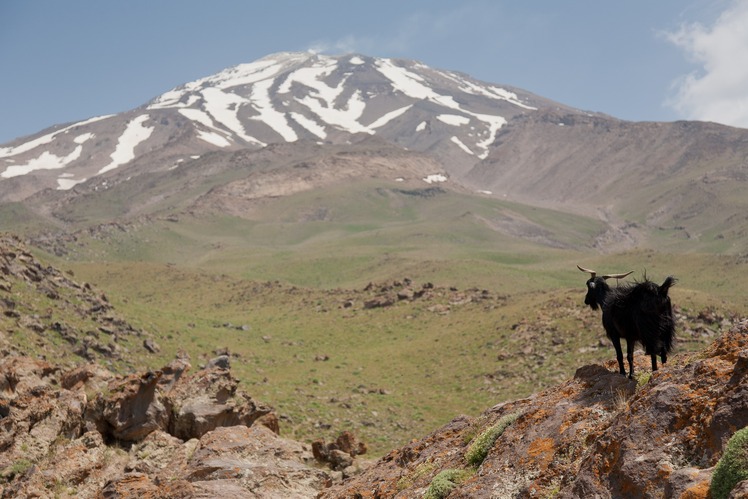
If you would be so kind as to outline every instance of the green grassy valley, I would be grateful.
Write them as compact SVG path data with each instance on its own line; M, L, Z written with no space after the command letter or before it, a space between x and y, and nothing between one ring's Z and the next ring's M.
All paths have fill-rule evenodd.
M688 355L712 340L732 317L746 314L748 303L738 283L748 277L745 263L739 256L645 250L600 254L591 245L604 225L592 219L440 189L406 189L379 183L351 189L335 187L259 202L244 217L182 212L77 232L74 239L48 241L39 257L104 291L116 311L155 339L161 349L153 356L132 343L126 356L130 365L160 368L182 350L196 367L225 349L231 354L232 370L250 394L278 409L283 434L306 442L321 437L330 439L346 429L354 432L376 456L434 429L461 413L476 414L502 401L526 396L569 377L582 365L614 361L614 352L603 331L599 315L583 306L585 276L576 269L576 264L611 272L634 270L638 279L645 273L656 281L672 273L680 279L672 295L679 312L679 339L675 355Z

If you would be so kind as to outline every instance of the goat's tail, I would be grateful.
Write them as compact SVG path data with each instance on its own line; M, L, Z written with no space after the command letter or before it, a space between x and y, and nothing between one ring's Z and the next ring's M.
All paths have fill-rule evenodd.
M675 323L672 314L668 314L661 320L660 327L660 344L662 348L660 355L666 354L672 351L675 338Z
M664 309L661 313L660 324L660 340L662 347L661 355L668 353L672 350L675 337L675 323L668 293L669 290L678 280L672 276L668 276L663 283L658 289L658 293L664 307ZM665 357L663 355L663 363Z
M662 285L660 285L658 289L658 293L660 297L667 297L669 289L677 282L676 278L672 276L668 276L665 280Z

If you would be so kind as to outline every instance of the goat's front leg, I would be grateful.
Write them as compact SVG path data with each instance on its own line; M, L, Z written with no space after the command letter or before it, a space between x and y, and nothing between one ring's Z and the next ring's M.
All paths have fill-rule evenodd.
M657 371L657 363L656 356L655 354L651 354L652 372Z
M617 360L618 362L620 375L621 374L625 376L626 372L624 366L622 349L619 337L611 337L611 340L616 351Z
M635 341L631 340L627 340L627 357L629 368L629 378L632 379L634 375L634 361L633 363L634 356L633 354L635 345Z

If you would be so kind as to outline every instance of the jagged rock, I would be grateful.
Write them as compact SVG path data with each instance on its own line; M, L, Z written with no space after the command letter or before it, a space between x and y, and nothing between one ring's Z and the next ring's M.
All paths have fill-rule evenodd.
M131 375L123 379L117 379L109 383L107 397L100 393L87 410L86 419L92 423L98 431L107 438L125 442L138 442L157 429L169 428L169 413L163 403L156 395L156 389L162 373L150 371L144 374Z
M328 473L308 465L312 460L311 454L301 444L280 437L263 426L255 425L251 427L238 426L219 428L200 439L200 445L190 460L186 470L186 476L196 491L196 495L203 497L254 497L279 498L304 498L315 497L318 492L330 484Z
M312 452L315 459L320 462L328 464L332 470L341 471L352 466L356 456L366 453L367 447L363 442L359 442L351 432L346 431L337 437L336 442L326 443L322 439L312 442Z
M94 364L63 371L47 362L21 357L0 358L0 497L86 497L90 498L159 497L179 498L196 497L314 497L331 483L328 473L311 465L314 457L305 445L278 437L278 418L269 408L255 402L237 388L237 383L228 370L217 368L199 371L192 376L182 375L189 366L185 359L177 359L163 370L118 377ZM168 432L183 427L183 439ZM200 408L190 413L188 406ZM181 407L178 415L171 410ZM96 394L90 401L87 393Z
M60 376L60 385L67 390L84 390L91 393L97 393L103 391L114 376L112 373L97 364L86 364L69 371L63 372Z
M739 499L748 497L748 479L743 481L739 482L731 492L728 499Z
M230 369L230 358L228 354L224 354L216 357L210 360L207 365L207 368L211 368Z
M207 432L221 426L250 425L273 410L270 407L257 403L244 393L237 391L238 381L232 377L228 370L220 368L211 368L200 371L192 376L181 378L169 392L167 404L174 415L170 427L170 433L184 440L198 438Z
M174 360L168 365L161 369L162 373L159 383L163 391L167 392L177 383L184 373L191 368L187 355L183 357L180 357Z

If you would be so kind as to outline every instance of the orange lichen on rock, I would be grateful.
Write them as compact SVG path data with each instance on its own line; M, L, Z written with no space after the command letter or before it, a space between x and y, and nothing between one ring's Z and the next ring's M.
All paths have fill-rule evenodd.
M528 456L534 458L535 464L540 468L547 468L550 463L553 459L556 449L556 441L552 438L540 438L533 441L530 445L527 452Z

